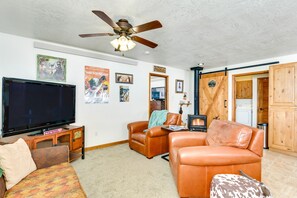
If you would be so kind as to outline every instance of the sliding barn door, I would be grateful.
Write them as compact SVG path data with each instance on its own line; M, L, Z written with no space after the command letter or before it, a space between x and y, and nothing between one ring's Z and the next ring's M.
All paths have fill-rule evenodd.
M199 114L203 115L207 115L207 125L208 127L213 119L228 120L228 78L227 74L225 77L225 72L218 72L220 73L208 74L202 75L200 81L200 86L199 90L200 98L200 110Z

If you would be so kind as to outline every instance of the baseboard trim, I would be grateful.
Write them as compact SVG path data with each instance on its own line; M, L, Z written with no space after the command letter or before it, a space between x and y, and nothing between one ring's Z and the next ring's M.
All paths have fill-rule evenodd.
M85 148L85 151L90 151L98 149L100 149L108 147L117 145L121 144L128 143L128 140L123 140L121 141L115 142L99 145Z

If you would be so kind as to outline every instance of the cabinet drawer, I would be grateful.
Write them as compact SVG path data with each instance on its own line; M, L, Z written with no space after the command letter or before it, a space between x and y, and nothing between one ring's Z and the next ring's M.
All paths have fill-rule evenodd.
M33 149L43 148L48 147L54 146L56 144L56 140L54 136L50 135L46 135L44 136L36 137L33 139L32 148Z
M83 144L83 129L81 128L77 129L74 129L72 132L72 150L76 150L77 149L82 148Z

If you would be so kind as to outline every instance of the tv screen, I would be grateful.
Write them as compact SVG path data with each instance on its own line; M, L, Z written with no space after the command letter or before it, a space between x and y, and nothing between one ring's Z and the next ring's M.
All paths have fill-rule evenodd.
M3 137L40 129L44 129L56 126L75 122L75 85L70 85L37 81L26 80L22 79L8 78L4 77L2 81L3 84L2 89L2 135Z

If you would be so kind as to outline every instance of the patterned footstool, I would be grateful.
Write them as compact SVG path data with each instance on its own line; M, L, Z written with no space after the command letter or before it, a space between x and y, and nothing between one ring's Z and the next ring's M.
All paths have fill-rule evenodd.
M214 176L212 180L211 187L210 197L213 198L252 198L272 198L272 196L267 195L269 196L264 195L263 191L261 187L264 184L254 180L248 179L248 178L240 175L230 174L219 174Z

